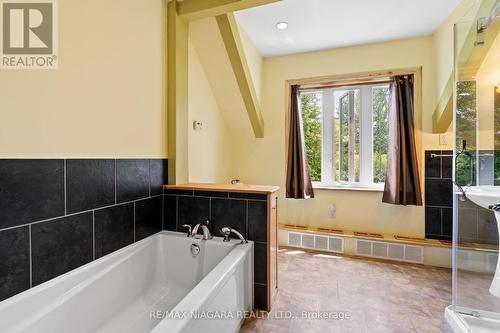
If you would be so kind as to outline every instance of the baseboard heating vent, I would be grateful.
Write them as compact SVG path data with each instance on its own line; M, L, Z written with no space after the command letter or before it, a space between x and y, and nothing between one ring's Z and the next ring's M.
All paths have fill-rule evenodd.
M289 246L320 250L324 251L340 253L344 253L344 238L340 237L327 236L323 235L319 235L310 233L288 232L288 244Z
M289 232L288 235L288 245L296 247L300 247L301 245L301 234L297 233Z
M488 253L486 257L486 260L487 272L494 273L496 270L497 262L498 258L498 254L496 253Z
M355 243L355 251L356 255L373 257L393 260L419 263L423 263L424 259L424 247L420 246L392 243L388 242L364 240L357 239Z

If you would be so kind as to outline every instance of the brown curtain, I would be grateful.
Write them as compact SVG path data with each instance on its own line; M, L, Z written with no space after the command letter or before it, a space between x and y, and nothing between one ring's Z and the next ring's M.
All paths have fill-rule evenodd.
M286 198L300 199L311 198L315 197L309 173L303 137L302 121L301 112L299 104L299 89L297 85L292 85L291 88L290 113L288 151L286 186Z
M401 76L394 76L391 88L391 106L389 120L389 127L387 172L382 202L399 205L422 205L421 191L417 159L414 131L414 79L412 75L405 75Z

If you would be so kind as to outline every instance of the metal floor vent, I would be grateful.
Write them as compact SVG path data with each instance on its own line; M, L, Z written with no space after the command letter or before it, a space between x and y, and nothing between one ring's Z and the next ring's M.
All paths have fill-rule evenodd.
M344 253L344 238L340 237L327 236L323 235L319 235L308 233L288 232L288 244L289 246L320 250L324 251L340 253Z
M424 247L420 246L387 242L379 241L363 240L357 239L355 243L355 251L356 255L380 258L401 261L417 263L423 263L424 259Z
M496 268L498 260L498 253L488 253L486 257L486 268L487 272L494 273L496 270Z

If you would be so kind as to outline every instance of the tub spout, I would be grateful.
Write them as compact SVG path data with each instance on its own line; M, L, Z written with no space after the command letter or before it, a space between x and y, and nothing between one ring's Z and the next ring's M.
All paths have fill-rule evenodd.
M229 237L231 233L235 234L241 241L242 244L247 243L249 242L243 237L243 235L236 230L228 227L223 227L221 230L224 235L224 242L228 242L229 241Z
M199 223L200 224L196 224L191 233L193 237L197 234L198 230L201 226L202 229L203 235L203 240L209 240L213 238L207 225Z

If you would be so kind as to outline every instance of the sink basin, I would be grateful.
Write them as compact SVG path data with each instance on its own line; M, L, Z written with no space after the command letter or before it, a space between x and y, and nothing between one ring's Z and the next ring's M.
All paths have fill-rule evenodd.
M471 186L466 191L466 197L476 204L486 209L490 209L490 206L500 204L500 186ZM491 294L497 297L500 297L500 260L498 260L497 263L495 275L489 290ZM500 219L500 211L494 210L497 224L497 226ZM500 255L498 258L500 259ZM500 234L499 237L500 240Z
M492 205L500 204L500 186L471 186L466 191L466 197L468 198L476 204L484 208L488 209Z

